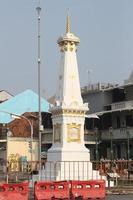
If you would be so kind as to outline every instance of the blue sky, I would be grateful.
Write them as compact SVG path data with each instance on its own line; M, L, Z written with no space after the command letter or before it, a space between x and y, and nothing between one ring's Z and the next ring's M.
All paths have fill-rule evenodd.
M43 97L47 98L55 93L59 68L60 58L60 54L58 46L56 42L59 36L65 32L67 10L69 7L69 11L71 18L71 31L80 38L81 42L78 48L78 62L81 86L88 84L88 82L105 82L122 83L124 79L127 79L133 69L133 0L40 0L42 9L41 14L41 58L42 62L41 67L41 93ZM35 0L0 0L0 63L1 75L0 82L1 90L4 89L15 95L27 89L31 89L37 92L37 18L36 7L39 1ZM88 70L92 71L88 74Z

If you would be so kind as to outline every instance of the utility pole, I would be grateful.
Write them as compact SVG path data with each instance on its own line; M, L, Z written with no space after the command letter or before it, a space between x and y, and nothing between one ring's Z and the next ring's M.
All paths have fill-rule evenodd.
M41 69L41 65L40 50L40 22L41 18L40 15L41 11L41 7L39 6L35 9L37 10L38 20L38 120L39 130L38 128L39 134L39 146L38 144L39 148L38 150L39 166L40 171L41 169L41 140L42 128L42 124L41 109L41 71L40 67Z
M110 146L111 158L110 156L111 160L113 160L113 137L112 139L113 135L113 131L112 127L109 128L110 136Z
M98 151L98 128L96 126L95 131L95 137L96 151L96 160L97 162L99 158Z
M87 70L88 77L88 81L87 86L90 87L91 87L91 81L90 76L92 72L92 70L90 69Z
M130 139L129 135L130 137L129 132L129 127L126 128L127 138L127 160L131 159L130 158Z

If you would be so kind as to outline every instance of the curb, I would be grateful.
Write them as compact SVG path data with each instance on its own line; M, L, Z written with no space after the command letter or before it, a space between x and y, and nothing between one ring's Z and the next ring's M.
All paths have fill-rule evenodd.
M122 195L133 194L133 188L129 189L125 188L121 188L119 189L114 189L106 190L106 195Z

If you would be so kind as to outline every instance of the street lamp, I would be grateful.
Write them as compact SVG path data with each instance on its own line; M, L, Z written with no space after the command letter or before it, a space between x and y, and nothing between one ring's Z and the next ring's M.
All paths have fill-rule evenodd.
M36 9L38 17L38 113L39 113L38 115L39 129L38 128L39 132L39 146L38 150L39 154L38 153L39 163L39 167L41 171L41 145L42 135L41 137L42 131L42 124L41 109L41 60L40 49L41 51L40 45L40 41L41 37L40 32L40 26L41 14L40 16L41 12L41 8L39 5Z

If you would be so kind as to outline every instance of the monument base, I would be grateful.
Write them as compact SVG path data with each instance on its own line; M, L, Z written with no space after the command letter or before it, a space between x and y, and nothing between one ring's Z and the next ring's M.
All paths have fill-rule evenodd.
M56 163L50 162L46 162L45 169L43 172L42 177L43 175L43 180L52 180L56 181L67 180L97 180L103 178L99 175L99 171L95 170L92 169L92 164L89 160L89 162L85 161L60 161L58 162L54 162Z
M90 153L89 149L88 149L83 145L76 144L76 145L63 146L62 148L62 146L58 146L54 145L48 150L47 156L47 160L48 162L65 161L90 161Z

